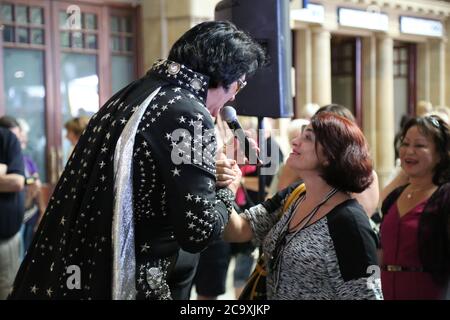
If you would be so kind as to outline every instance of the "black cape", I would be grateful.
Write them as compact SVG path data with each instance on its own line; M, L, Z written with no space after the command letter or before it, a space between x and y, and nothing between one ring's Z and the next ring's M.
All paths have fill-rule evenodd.
M93 116L75 148L55 189L41 223L17 275L10 299L132 299L136 298L171 299L167 282L180 247L190 252L199 252L220 235L228 219L229 208L215 189L215 141L213 120L205 106L208 87L208 78L177 63L160 59L145 76L119 91Z

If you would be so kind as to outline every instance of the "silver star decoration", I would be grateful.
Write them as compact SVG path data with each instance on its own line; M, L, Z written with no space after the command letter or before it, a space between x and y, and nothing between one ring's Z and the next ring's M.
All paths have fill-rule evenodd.
M193 196L193 194L192 196L189 192L186 196L186 199L189 201L191 201Z
M144 245L141 245L141 252L147 252L147 251L150 247L150 246L146 244L148 243L144 243Z
M173 173L173 176L180 176L180 174L181 170L179 170L176 168L170 171Z

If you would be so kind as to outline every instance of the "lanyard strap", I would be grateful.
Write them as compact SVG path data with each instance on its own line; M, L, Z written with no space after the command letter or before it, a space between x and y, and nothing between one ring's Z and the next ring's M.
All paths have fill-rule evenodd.
M284 246L288 246L286 245L294 238L296 234L308 225L314 216L318 211L322 205L326 203L331 197L335 195L338 191L335 187L328 192L319 204L298 223L292 229L298 228L296 227L300 225L300 226L292 235L286 242ZM294 216L294 211L288 222L286 232L282 235L286 236L289 232L289 224L292 219ZM306 221L302 226L302 224L306 219Z
M338 191L335 187L328 192L320 203L306 216L296 225L296 227L306 220L306 222L300 228L295 231L289 239L286 239L289 229L289 224L293 217L297 207L302 203L306 196L306 195L301 198L298 204L294 208L292 213L290 217L286 223L283 227L279 238L277 239L273 253L272 253L269 266L275 276L274 281L276 288L278 285L278 281L280 276L281 268L280 262L282 254L287 246L295 237L297 233L307 226L313 217L318 211L323 204L327 202L330 198L338 192Z

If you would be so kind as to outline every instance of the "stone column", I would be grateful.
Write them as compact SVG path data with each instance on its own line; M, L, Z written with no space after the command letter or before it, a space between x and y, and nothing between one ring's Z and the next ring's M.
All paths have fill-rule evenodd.
M295 108L295 115L300 115L303 113L303 109L306 104L312 102L312 45L311 32L309 29L295 30L295 64L296 68L295 83L296 88L295 101L296 103Z
M430 40L430 100L434 106L444 106L446 93L445 92L445 73L446 69L445 64L445 44L443 40L439 39L440 40Z
M363 118L363 131L370 147L372 158L376 167L376 155L377 151L376 144L376 108L377 104L376 93L376 71L377 67L376 54L376 37L367 37L362 40L362 72L363 80L362 78L363 87L362 89L363 93L362 100L363 112L362 110Z
M428 42L424 42L426 43L421 43L417 45L417 89L417 100L419 101L423 100L426 101L430 101L430 47Z
M313 67L312 72L313 81L312 94L312 102L320 105L321 106L328 104L332 102L331 85L331 36L329 31L321 28L313 29L312 34L312 42L313 52L312 63Z
M142 20L143 22L141 40L143 43L144 66L145 70L151 67L154 61L159 58L166 58L174 42L185 32L197 23L208 20L213 20L214 16L214 9L219 0L146 0L141 2L142 6Z
M385 185L394 167L394 156L395 156L393 143L395 134L394 117L393 79L393 39L385 35L381 35L377 41L377 68L376 83L377 89L376 102L377 106L376 119L376 137L377 145L376 158L377 170L381 188Z
M445 66L446 70L445 74L447 75L446 80L446 85L445 83L446 89L446 106L450 107L450 44L447 38L446 43L446 49L445 53L446 59L446 64ZM450 20L448 19L447 18L446 27L446 31L447 37L450 35Z
M165 57L167 53L167 20L165 16L166 12L166 7L163 1L159 0L149 0L141 2L142 10L142 29L140 42L142 40L144 70L148 70L156 59Z

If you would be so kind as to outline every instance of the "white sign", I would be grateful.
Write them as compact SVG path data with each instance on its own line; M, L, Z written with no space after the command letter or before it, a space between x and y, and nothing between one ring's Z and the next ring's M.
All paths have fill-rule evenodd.
M325 17L325 13L324 6L316 4L309 4L308 3L307 8L299 9L295 9L291 10L291 19L296 20L308 22L319 23L324 23Z
M417 18L401 16L400 19L400 30L402 33L406 33L410 34L430 36L441 37L443 36L443 26L442 22L435 20L431 20L427 19Z
M368 11L358 10L343 8L339 8L338 16L340 25L349 27L360 28L382 31L388 31L389 23L387 14Z

